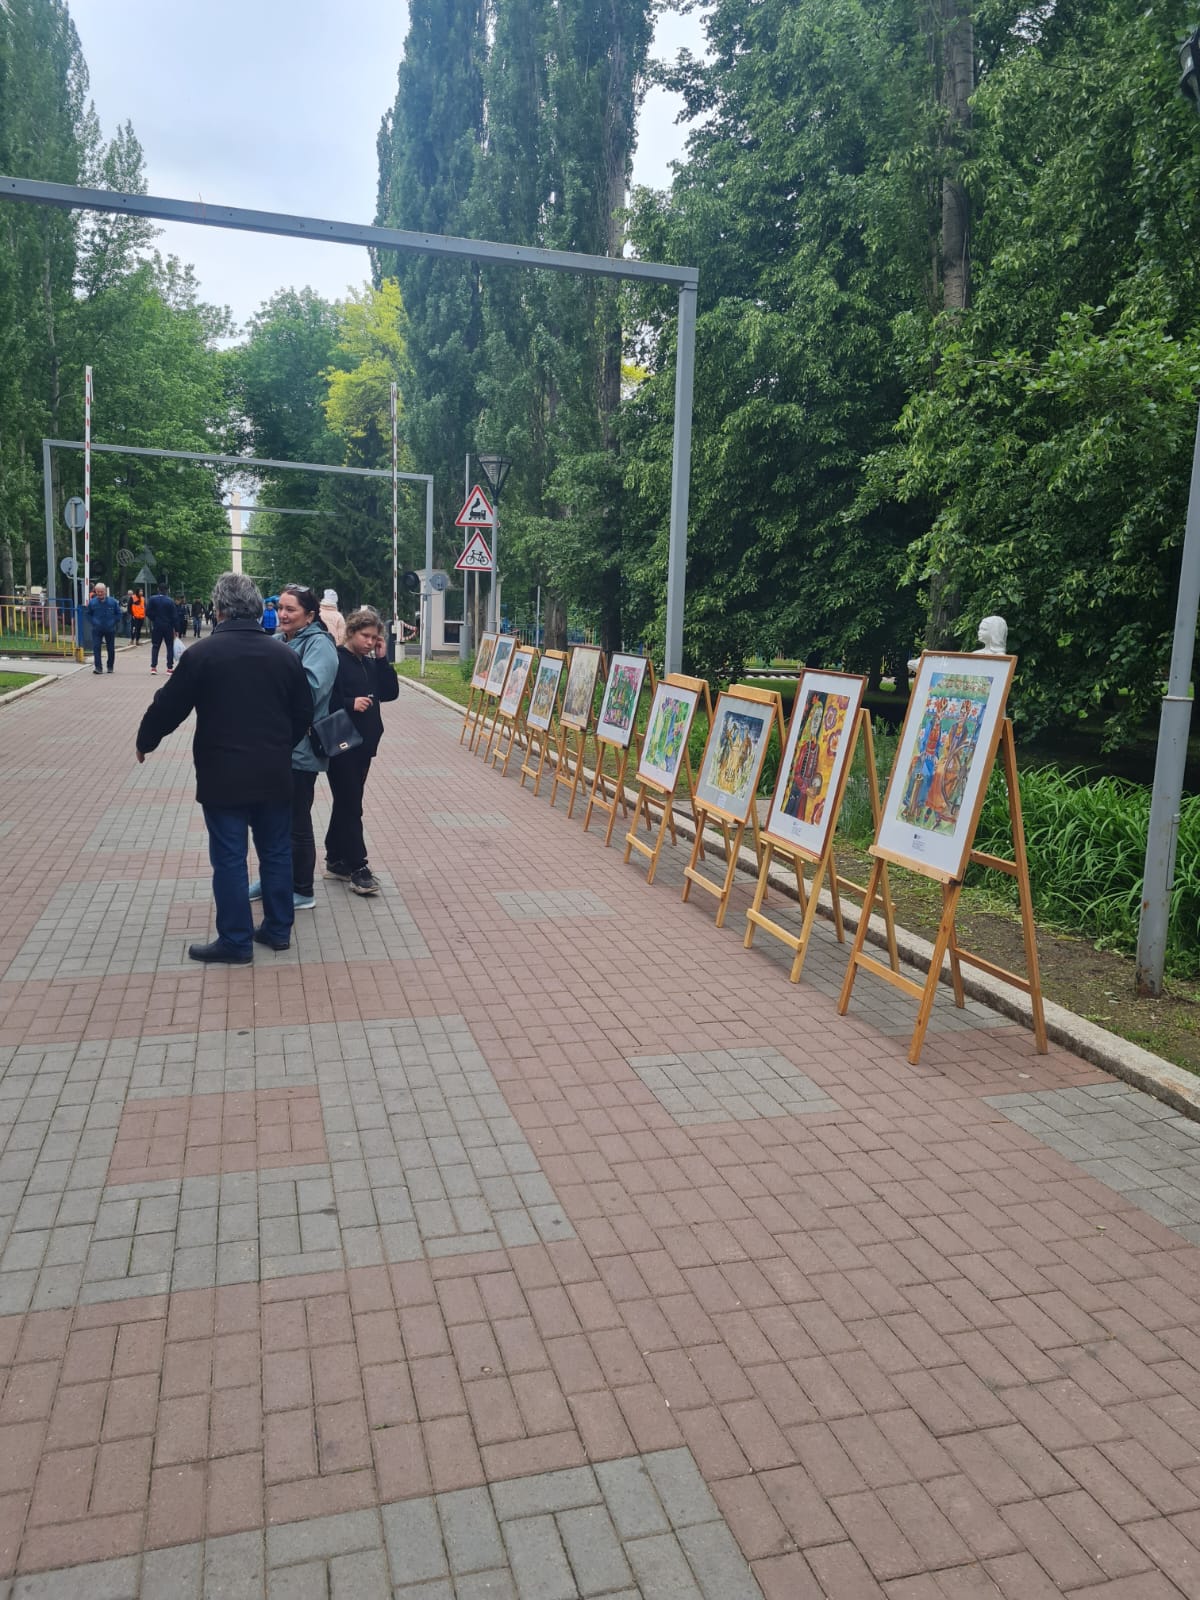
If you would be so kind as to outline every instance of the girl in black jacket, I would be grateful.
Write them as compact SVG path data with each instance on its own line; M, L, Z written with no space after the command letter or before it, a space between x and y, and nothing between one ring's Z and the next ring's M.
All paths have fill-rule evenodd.
M363 793L370 764L378 749L384 728L378 704L398 698L399 688L395 670L387 658L382 618L371 607L356 609L346 620L345 643L337 649L339 668L331 702L345 707L363 741L361 745L330 760L328 775L333 802L331 818L325 838L326 876L348 881L352 890L361 895L377 895L381 887L369 868L362 824Z

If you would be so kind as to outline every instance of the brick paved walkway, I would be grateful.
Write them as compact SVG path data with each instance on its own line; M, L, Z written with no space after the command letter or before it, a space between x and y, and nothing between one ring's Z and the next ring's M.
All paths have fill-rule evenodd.
M847 1019L833 1010L845 958L823 926L798 989L785 982L787 952L763 936L742 951L746 884L720 933L706 903L680 904L681 852L666 851L653 888L641 868L460 749L456 714L404 689L367 791L372 860L387 892L372 902L324 882L287 955L258 954L253 969L203 970L184 951L211 929L203 826L191 799L187 733L136 767L133 730L152 687L144 653L122 652L112 680L81 672L0 712L0 1599L569 1600L879 1600L1158 1600L1200 1594L1200 1128L1059 1050L1038 1059L1026 1034L975 1004L959 1015L941 998L920 1067L906 1064L909 1003L861 977Z

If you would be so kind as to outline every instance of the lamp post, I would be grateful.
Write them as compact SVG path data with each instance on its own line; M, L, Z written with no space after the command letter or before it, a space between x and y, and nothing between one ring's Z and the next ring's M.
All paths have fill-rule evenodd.
M489 630L498 632L500 625L498 553L499 501L512 465L511 460L498 452L484 452L477 455L478 462L492 492L492 501L496 519L492 529L492 558L493 564L491 592L489 599Z
M1137 950L1136 984L1139 994L1157 997L1162 991L1180 813L1192 709L1191 688L1194 643L1200 600L1200 422L1198 418L1183 544L1168 687L1162 701L1145 864ZM1179 46L1181 92L1200 113L1200 27Z

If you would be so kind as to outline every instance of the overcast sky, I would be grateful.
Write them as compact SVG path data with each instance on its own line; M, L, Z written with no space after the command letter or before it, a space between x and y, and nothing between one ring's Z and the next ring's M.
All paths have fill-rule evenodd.
M374 220L377 178L375 141L382 113L392 105L408 15L399 0L358 0L350 13L326 0L68 0L91 76L91 91L106 138L128 118L145 151L148 185L151 194L365 223ZM368 278L367 253L358 249L175 224L164 229L158 247L195 264L204 299L228 306L241 323L280 287L309 285L330 299ZM683 130L673 125L673 99L657 90L647 97L634 180L662 187L669 181L669 162L682 154ZM659 52L673 54L679 43L699 44L696 18L666 18L660 31Z

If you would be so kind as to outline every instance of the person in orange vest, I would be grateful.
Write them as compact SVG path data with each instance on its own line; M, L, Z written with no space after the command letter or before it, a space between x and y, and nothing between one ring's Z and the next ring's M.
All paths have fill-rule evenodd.
M133 644L140 645L142 629L145 621L146 611L144 596L139 591L130 591L128 604L131 628L131 637Z

